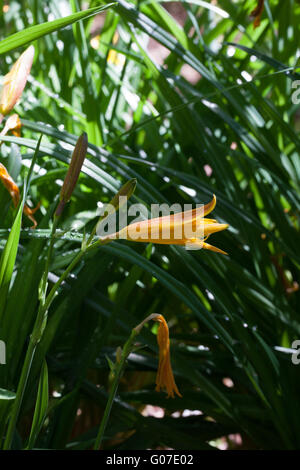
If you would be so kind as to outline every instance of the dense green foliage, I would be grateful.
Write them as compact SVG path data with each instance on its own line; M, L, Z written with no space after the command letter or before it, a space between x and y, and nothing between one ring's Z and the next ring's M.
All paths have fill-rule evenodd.
M254 30L250 14L257 2L253 0L230 0L177 2L181 8L182 28L168 11L169 3L155 0L120 1L101 14L101 30L96 8L88 18L63 28L59 23L38 30L30 27L64 17L86 8L102 7L107 2L12 0L0 21L0 70L3 77L26 46L32 43L36 49L31 75L16 110L22 119L22 137L4 136L0 149L0 159L33 206L41 201L36 231L29 229L30 221L19 211L14 209L8 192L0 183L0 249L2 254L0 270L0 339L6 343L6 365L0 364L0 437L4 436L38 307L38 288L44 269L53 216L71 152L81 132L88 133L88 155L72 199L64 211L61 228L67 232L55 242L49 277L50 288L79 251L84 232L89 234L97 221L97 202L108 202L127 179L137 178L137 187L131 202L156 203L207 203L215 193L218 202L212 216L231 227L211 237L211 243L228 252L228 257L203 250L190 252L180 247L117 241L86 254L63 284L49 310L48 321L32 363L13 442L13 448L31 447L53 449L83 449L92 447L99 427L112 379L107 358L114 362L117 347L124 345L132 328L154 311L164 315L169 322L173 371L183 398L167 399L166 394L154 392L157 361L156 327L149 324L137 339L144 347L130 355L105 434L104 448L143 449L162 447L181 449L211 449L231 434L241 434L243 448L300 448L300 367L291 362L292 341L300 339L299 242L300 164L299 105L292 103L293 81L300 79L296 69L300 18L300 4L295 0L266 0L261 25ZM149 40L163 46L164 62L159 64L148 49ZM164 418L144 416L147 404L164 409ZM30 179L26 176L41 133L43 135Z

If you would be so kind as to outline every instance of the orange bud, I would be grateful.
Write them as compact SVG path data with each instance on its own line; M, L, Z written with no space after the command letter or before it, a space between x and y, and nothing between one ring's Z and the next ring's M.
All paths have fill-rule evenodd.
M3 87L0 94L0 114L5 115L9 113L14 107L17 102L20 98L25 87L28 76L30 72L33 60L34 54L34 46L29 46L23 53L15 63L10 71L4 78L4 82Z

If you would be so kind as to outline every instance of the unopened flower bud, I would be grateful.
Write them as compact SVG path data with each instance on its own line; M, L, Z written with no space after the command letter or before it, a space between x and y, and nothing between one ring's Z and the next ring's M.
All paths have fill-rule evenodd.
M110 216L124 205L132 195L134 193L136 186L137 182L138 181L134 178L126 182L115 195L112 199L109 204L105 205L102 210L102 214L99 219L95 228L94 227L94 232L100 233L102 227L103 227L106 220Z
M126 182L117 193L110 202L110 205L114 206L115 210L117 210L131 197L135 190L137 182L136 178L133 178Z
M60 194L60 201L55 214L56 216L60 216L66 203L70 200L72 194L77 182L84 160L87 152L88 144L87 134L84 132L78 139L73 152L71 160Z

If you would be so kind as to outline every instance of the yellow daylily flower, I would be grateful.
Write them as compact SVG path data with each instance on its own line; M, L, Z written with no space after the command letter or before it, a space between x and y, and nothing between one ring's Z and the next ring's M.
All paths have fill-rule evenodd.
M198 208L170 215L145 220L128 225L119 231L104 238L105 240L116 239L125 239L138 242L150 242L160 244L166 244L183 245L190 249L197 249L204 248L218 253L227 254L223 251L205 242L205 241L211 234L228 228L228 224L222 224L213 219L203 218L215 208L216 202L216 196L214 195L212 201L205 205Z
M173 398L175 397L174 393L181 397L182 397L179 391L175 382L170 359L170 350L169 331L167 323L165 319L162 315L157 315L152 319L159 322L159 326L157 336L157 340L159 348L159 363L157 375L156 380L156 388L155 390L159 392L162 389L166 389L168 396Z
M21 96L27 81L28 76L30 72L33 60L34 54L34 46L29 46L21 55L15 63L7 75L5 75L2 89L0 93L0 123L2 118L12 110L17 102Z

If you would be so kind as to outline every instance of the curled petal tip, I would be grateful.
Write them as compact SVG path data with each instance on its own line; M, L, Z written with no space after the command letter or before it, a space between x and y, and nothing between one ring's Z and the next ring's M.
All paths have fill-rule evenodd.
M39 202L35 208L31 208L25 204L23 210L25 215L33 222L33 226L29 228L34 229L37 227L37 222L33 216L35 213L40 207L41 203Z
M205 249L218 253L226 255L228 255L228 253L218 248L207 243L203 242L202 247Z
M205 216L214 210L214 209L216 205L216 197L213 193L213 197L212 199L208 204L204 205L203 210L203 215Z

